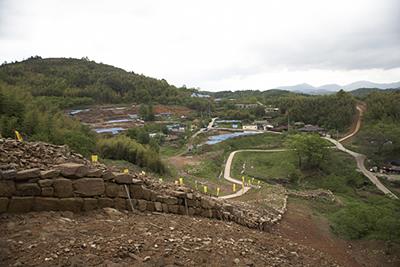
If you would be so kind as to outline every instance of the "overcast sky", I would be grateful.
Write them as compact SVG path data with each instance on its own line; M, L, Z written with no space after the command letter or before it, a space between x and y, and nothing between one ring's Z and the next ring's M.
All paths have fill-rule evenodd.
M163 78L178 86L199 87L206 90L266 89L305 82L317 86L329 83L345 84L359 80L369 80L375 82L389 82L400 81L400 0L279 0L271 1L197 0L141 0L120 1L116 0L0 0L0 61L19 61L34 55L45 57L88 57L93 60L157 78Z

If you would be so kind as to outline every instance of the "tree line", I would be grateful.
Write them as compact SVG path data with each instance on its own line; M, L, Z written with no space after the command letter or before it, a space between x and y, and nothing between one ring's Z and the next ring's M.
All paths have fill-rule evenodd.
M52 101L60 102L64 103L63 109L65 106L65 102L74 107L78 104L85 105L96 103L110 103L133 102L147 104L154 103L187 106L198 111L204 111L208 109L210 104L210 100L199 98L192 98L191 94L197 90L184 87L178 87L171 85L164 79L156 79L108 65L94 62L87 59L55 58L43 59L39 57L32 57L24 61L0 65L0 80L7 84L22 87L28 91L35 97L39 97L48 98Z

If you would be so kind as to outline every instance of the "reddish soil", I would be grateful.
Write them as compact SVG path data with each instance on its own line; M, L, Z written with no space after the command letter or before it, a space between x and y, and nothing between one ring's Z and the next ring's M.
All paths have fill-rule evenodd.
M202 162L197 158L192 156L175 156L168 158L168 162L170 163L179 170L183 170L185 166L185 165L189 165L193 166L198 165Z
M109 120L122 119L127 119L129 114L137 114L139 111L139 105L127 105L123 106L117 105L108 105L106 106L91 106L89 111L84 111L76 114L75 117L81 121L87 123L103 123ZM183 115L187 116L193 111L187 107L179 106L175 106L156 105L154 108L154 114L166 113L170 113L174 116L178 116L179 117ZM122 125L125 123L121 123Z
M168 112L173 114L174 115L180 116L184 115L186 116L193 112L192 110L186 107L182 106L169 106L161 105L157 105L154 107L154 111L156 114L161 113L166 113Z
M347 136L354 132L356 130L358 121L362 119L362 116L359 110L357 109L353 119L353 121L350 127L347 132L340 136L341 137ZM366 110L366 104L362 102L358 103L357 102L357 107L359 107L361 109L363 114L365 114ZM343 141L343 144L349 144L353 140L354 136Z
M132 213L126 214L108 209L80 214L73 214L69 212L50 212L30 213L22 215L0 215L0 261L2 266L111 266L115 267L122 266L338 266L332 258L312 248L298 245L276 234L252 230L236 224L213 220L168 214L148 213Z
M400 266L400 257L395 255L400 255L400 245L394 245L390 248L382 241L349 241L341 239L334 235L330 230L328 221L324 218L314 215L310 207L299 201L288 201L288 210L281 222L275 229L284 237L299 244L317 249L331 256L340 264L344 266L352 266L356 267L361 266Z

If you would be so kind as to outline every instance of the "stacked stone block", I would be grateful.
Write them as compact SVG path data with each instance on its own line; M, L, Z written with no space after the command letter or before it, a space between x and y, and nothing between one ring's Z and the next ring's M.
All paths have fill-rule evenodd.
M113 173L108 170L103 170L78 163L64 163L47 170L42 170L35 168L20 170L0 170L0 212L17 213L35 211L70 211L77 212L94 210L100 208L110 207L122 210L128 210L132 207L140 211L161 212L204 217L232 221L252 228L267 229L276 221L272 214L260 212L244 208L239 205L222 201L194 192L190 188L172 186L161 189L152 185L148 180L144 180L135 175L122 173Z

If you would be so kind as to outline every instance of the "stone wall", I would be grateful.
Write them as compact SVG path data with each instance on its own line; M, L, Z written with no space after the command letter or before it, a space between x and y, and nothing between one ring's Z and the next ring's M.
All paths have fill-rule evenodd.
M318 200L331 202L335 202L336 200L335 195L329 190L321 189L317 189L315 190L311 190L301 191L289 190L288 192L290 197L291 196L302 198L309 200Z
M265 230L280 219L276 215L265 210L247 208L241 205L213 198L194 191L188 188L165 183L156 182L145 177L132 174L114 173L102 168L78 163L62 163L46 170L35 168L20 170L11 169L5 170L0 170L0 212L17 213L35 211L71 211L76 212L93 210L100 208L110 207L122 210L129 210L133 209L141 211L163 212L194 216L199 216L224 220L232 221L253 228Z

